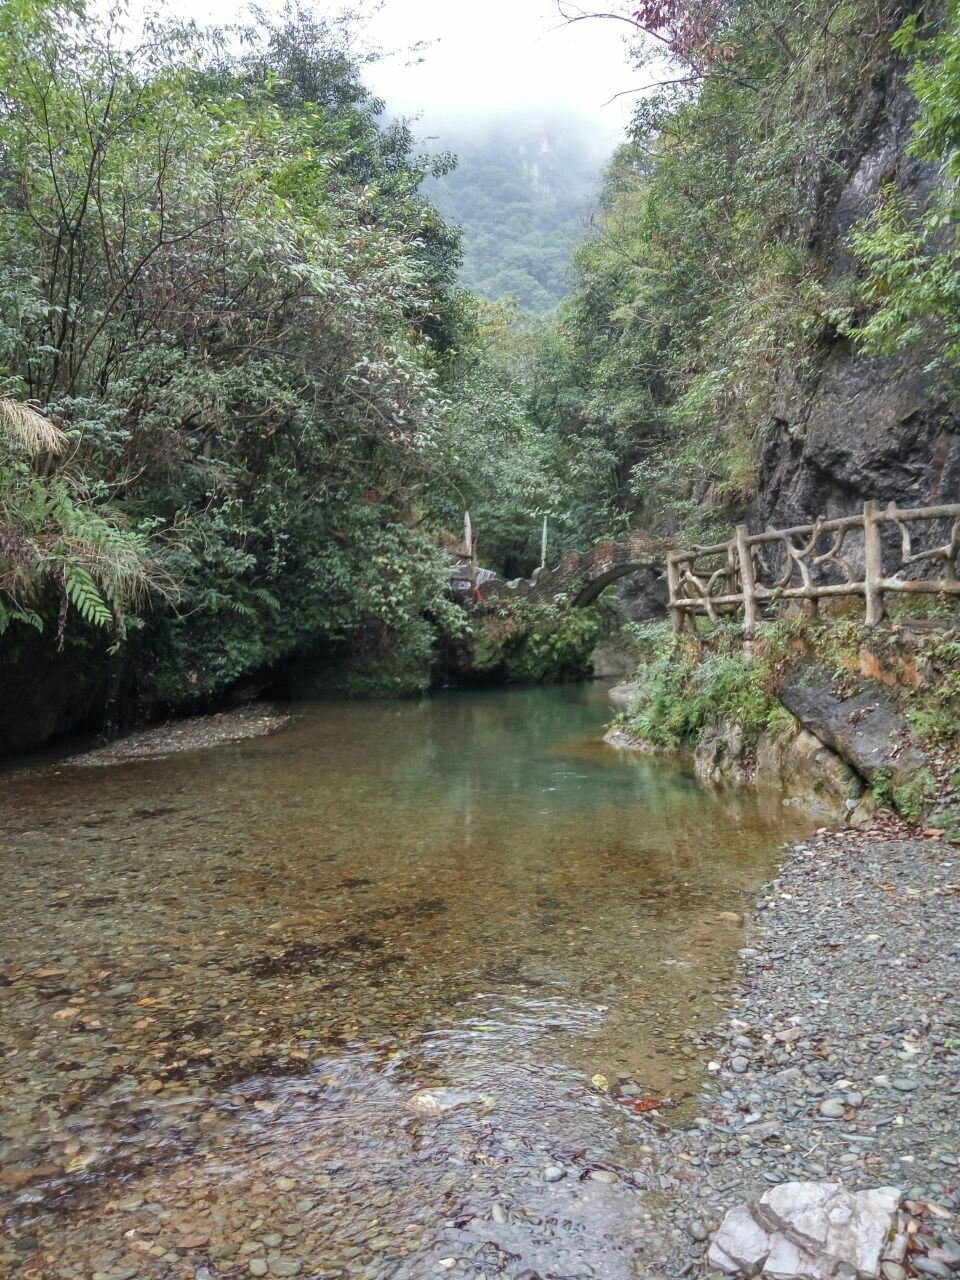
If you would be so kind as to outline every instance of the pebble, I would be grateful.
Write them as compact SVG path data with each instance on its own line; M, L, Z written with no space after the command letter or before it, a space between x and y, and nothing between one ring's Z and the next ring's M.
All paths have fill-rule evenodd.
M952 1269L945 1263L921 1254L913 1254L910 1260L914 1269L922 1274L936 1277L940 1280L952 1280Z
M960 1103L955 1054L947 1050L949 993L958 989L959 947L936 897L915 904L879 884L954 882L957 870L938 872L921 844L846 835L811 845L810 860L786 857L780 889L771 890L736 990L704 966L703 1000L682 1029L665 1018L657 1036L674 1085L690 1067L684 1107L664 1124L616 1104L654 1087L610 1072L611 1090L570 1115L543 1109L543 1129L519 1130L517 1101L529 1062L518 1057L516 1095L501 1081L497 1108L483 1111L482 1163L474 1164L462 1139L476 1118L466 1106L451 1133L416 1115L391 1116L382 1078L366 1078L365 1115L383 1107L384 1121L363 1151L297 1145L300 1126L271 1123L251 1111L253 1101L278 1102L283 1115L314 1117L321 1096L349 1104L351 1049L324 1047L318 977L350 990L371 974L345 957L264 979L256 1005L229 1007L230 1033L245 1071L237 1085L212 1084L201 1108L212 1134L231 1131L231 1107L250 1117L267 1143L253 1181L213 1201L194 1183L145 1168L139 1178L144 1200L128 1197L111 1220L110 1259L61 1254L50 1274L118 1280L130 1227L147 1247L135 1275L312 1277L452 1274L473 1280L496 1271L567 1274L605 1274L607 1240L637 1251L638 1261L676 1277L698 1276L703 1245L729 1206L789 1179L815 1177L868 1187L922 1180L910 1197L950 1208L955 1195ZM129 1017L145 1021L144 1045L189 1013L196 1039L222 1054L224 1042L211 1027L228 1015L219 989L181 992L182 943L173 930L149 977L137 981ZM133 1098L158 1156L184 1123L183 1108L171 1119L172 1101L198 1095L195 1086L165 1078L159 1060L128 1056L112 1078ZM908 1266L923 1280L960 1280L957 1252L939 1233L957 1222L923 1213L921 1241ZM89 1150L85 1104L49 1128L70 1159ZM627 1178L599 1165L636 1156L629 1183L654 1192L646 1215L643 1195L584 1191L581 1176L610 1187ZM271 1061L274 1012L295 1013L299 1058ZM89 1078L88 1032L70 1031L71 1050L60 1054L72 1082ZM424 1160L412 1193L391 1144L395 1136L421 1144ZM529 1233L538 1251L513 1263L492 1257L491 1224L512 1224L510 1245L523 1255ZM267 962L285 951L287 924L271 902L263 916ZM487 1240L466 1230L458 1217L466 1197L487 1214ZM869 929L886 943L868 950L834 945ZM908 1280L906 1267L889 1249L881 1280ZM217 962L234 959L235 937L231 932L215 945ZM571 1158L571 1165L538 1166L531 1150ZM198 1255L184 1241L209 1237ZM401 1036L394 1056L414 1055ZM52 1238L30 1219L29 1235ZM543 1216L515 1206L519 1195ZM361 1044L367 1029L348 1031ZM598 987L596 1000L615 1001Z
M272 1276L285 1278L298 1276L302 1269L302 1260L279 1255L268 1258L269 1271Z
M835 1119L839 1119L843 1117L845 1110L845 1105L843 1100L838 1098L827 1098L819 1104L818 1110L819 1114L825 1118Z

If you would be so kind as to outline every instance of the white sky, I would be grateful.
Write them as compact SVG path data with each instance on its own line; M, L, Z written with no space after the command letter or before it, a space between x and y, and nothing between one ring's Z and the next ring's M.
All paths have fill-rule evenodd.
M332 16L347 7L366 11L364 25L369 44L392 55L368 69L367 79L392 114L423 115L422 132L441 133L444 120L510 115L521 110L561 108L592 121L610 147L616 142L630 118L632 97L609 100L636 85L643 74L631 68L626 39L630 28L616 20L596 20L564 25L555 0L312 0L317 14ZM128 0L127 13L134 25L146 8L172 11L204 25L230 26L248 20L247 0L162 0ZM620 13L629 8L628 0L597 0L597 7ZM283 0L258 0L265 10L281 9ZM93 0L93 7L106 9L114 0ZM420 41L428 44L420 53L409 52ZM584 9L591 9L591 0L578 0Z
M565 25L553 0L383 0L382 9L367 23L372 39L386 50L403 50L420 40L433 42L419 56L399 53L371 68L370 81L392 111L408 113L422 111L427 125L440 128L445 118L508 114L519 110L564 108L594 121L600 130L614 136L622 132L631 112L631 98L610 99L638 82L638 73L631 69L625 38L628 28L618 21L598 20ZM320 9L330 11L337 5L320 0Z

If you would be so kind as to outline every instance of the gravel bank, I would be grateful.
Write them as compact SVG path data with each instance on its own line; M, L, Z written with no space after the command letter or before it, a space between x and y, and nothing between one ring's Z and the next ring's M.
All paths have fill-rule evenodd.
M933 1200L948 1211L934 1217L929 1228L931 1249L946 1239L960 1267L960 931L960 851L937 838L925 838L885 814L859 832L819 833L812 841L792 847L780 875L761 896L743 955L745 979L727 1021L711 1036L694 1042L710 1071L702 1112L693 1127L669 1130L652 1121L647 1186L663 1194L662 1255L646 1261L675 1275L699 1273L706 1241L727 1208L787 1179L838 1180L851 1187L900 1186L914 1200Z
M263 736L285 727L293 719L289 714L281 713L268 706L259 705L226 712L202 716L147 728L111 742L101 748L67 758L63 763L73 767L100 767L137 759L155 758L181 752L212 748L232 742Z

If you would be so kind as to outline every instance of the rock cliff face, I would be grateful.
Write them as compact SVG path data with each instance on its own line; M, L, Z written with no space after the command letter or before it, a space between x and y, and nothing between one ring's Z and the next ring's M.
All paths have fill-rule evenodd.
M825 336L811 372L801 379L793 368L782 368L770 408L772 424L760 462L757 493L748 517L752 526L788 526L824 513L831 516L853 512L867 497L908 506L960 500L960 427L956 407L926 368L927 354L919 349L891 358L872 359L857 353L850 341L834 333ZM875 78L853 129L846 178L820 217L814 250L827 279L849 278L855 267L844 246L851 227L872 211L881 188L894 181L903 194L923 204L938 180L938 170L908 155L915 106L913 96L899 69L892 68Z

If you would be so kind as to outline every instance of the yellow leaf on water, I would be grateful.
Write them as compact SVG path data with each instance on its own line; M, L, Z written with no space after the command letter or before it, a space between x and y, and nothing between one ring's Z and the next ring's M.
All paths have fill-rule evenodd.
M593 1076L591 1083L597 1088L603 1091L609 1091L609 1084L607 1078L603 1075L598 1073Z

